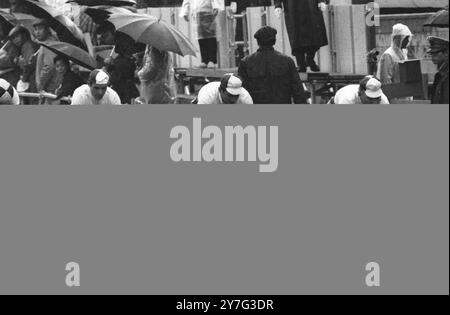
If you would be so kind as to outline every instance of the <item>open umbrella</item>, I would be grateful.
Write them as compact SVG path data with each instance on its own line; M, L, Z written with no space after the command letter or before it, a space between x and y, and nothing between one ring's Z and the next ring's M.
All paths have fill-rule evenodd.
M25 6L29 8L33 13L33 15L39 18L48 20L50 27L57 33L59 40L70 43L74 45L79 46L84 48L85 46L83 34L79 27L75 25L73 21L69 18L61 11L41 2L29 0L24 1Z
M136 1L134 0L68 0L67 3L76 3L80 5L91 6L107 5L110 6L131 6L136 5Z
M11 14L4 11L0 10L0 26L2 27L4 34L8 34L11 29L18 24L25 26L32 34L33 30L33 23L35 19L36 18L31 15L21 13L17 13Z
M71 44L64 42L53 41L45 43L39 42L39 44L43 46L57 54L62 55L66 57L74 63L91 70L95 69L97 67L97 63L95 59L91 56L84 50Z
M91 17L95 24L101 24L105 22L112 14L126 14L131 12L128 8L124 7L104 6L92 6L94 7L89 7L84 11L87 15Z
M447 9L438 11L429 18L424 25L425 26L437 27L448 28L449 26L449 14L448 7Z
M107 19L115 25L116 30L126 34L132 37L137 42L150 45L161 51L167 51L174 52L182 56L189 55L195 56L196 49L186 36L173 26L161 20L147 14L138 14L131 13L127 14L116 14L112 15Z

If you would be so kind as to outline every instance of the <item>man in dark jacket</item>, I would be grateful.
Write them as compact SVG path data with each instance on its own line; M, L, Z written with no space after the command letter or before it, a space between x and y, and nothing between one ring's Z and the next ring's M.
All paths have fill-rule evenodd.
M292 54L296 57L300 72L306 72L308 65L311 70L316 72L320 70L314 60L316 54L320 47L328 45L328 41L325 24L322 12L326 7L324 0L274 0L275 8L275 12L279 18L281 16L282 8L284 8L287 29L292 50Z
M273 27L266 26L257 31L254 36L257 40L260 47L257 52L248 56L241 61L238 72L239 76L243 79L243 86L251 95L255 104L290 104L293 102L297 104L306 104L306 98L303 86L293 60L288 56L274 50L273 46L275 45L277 32Z
M431 36L428 39L430 46L428 53L431 57L434 64L436 64L438 68L438 72L435 76L434 84L430 91L431 101L432 104L449 104L449 41L445 39L437 37Z

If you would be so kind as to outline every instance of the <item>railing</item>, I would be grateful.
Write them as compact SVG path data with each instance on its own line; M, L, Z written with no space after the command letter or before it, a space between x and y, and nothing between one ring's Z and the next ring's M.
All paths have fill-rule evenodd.
M57 96L55 94L49 93L43 92L45 93L36 93L24 92L20 92L19 94L18 92L20 99L20 104L24 104L23 99L25 98L30 99L36 99L39 101L36 103L32 103L35 104L40 104L38 105L46 104L51 105L46 102L48 100L53 101L57 100ZM63 97L59 99L58 100L66 102L69 104L71 103L71 98L69 97Z

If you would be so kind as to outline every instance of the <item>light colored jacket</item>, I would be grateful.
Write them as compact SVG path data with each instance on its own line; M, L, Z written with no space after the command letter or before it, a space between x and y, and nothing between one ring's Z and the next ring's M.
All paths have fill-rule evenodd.
M162 104L171 103L174 101L176 90L174 79L173 61L169 52L161 51L147 44L143 60L143 67L138 72L138 77L141 83L140 88L140 96L144 99L146 104Z
M197 13L204 12L212 13L213 9L224 10L225 6L224 0L184 0L179 15L182 19L182 17L191 15L195 16Z
M408 52L407 48L402 50L401 46L403 41L406 37L412 37L412 34L410 30L406 25L400 24L396 24L393 28L391 47L388 48L382 55L379 63L377 75L383 84L400 83L399 63L403 61L408 60Z

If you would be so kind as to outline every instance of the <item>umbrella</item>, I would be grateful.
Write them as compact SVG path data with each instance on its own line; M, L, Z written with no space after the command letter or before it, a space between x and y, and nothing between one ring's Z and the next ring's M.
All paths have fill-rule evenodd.
M173 26L161 20L146 14L138 14L131 13L127 14L115 14L110 16L108 20L113 23L117 30L130 36L137 42L138 42L150 45L161 51L171 51L183 56L187 55L191 55L195 56L196 49L186 36Z
M21 24L27 28L32 34L33 31L33 22L35 21L35 17L31 15L20 13L15 13L11 14L4 11L0 10L0 26L2 27L5 34L8 34L11 29L17 24Z
M112 6L131 6L136 5L136 1L134 0L70 0L66 2L69 3L76 3L80 5L91 6L107 5Z
M67 42L77 46L85 47L83 34L79 27L75 25L73 21L71 20L61 11L41 2L28 0L25 0L24 3L33 13L33 15L39 18L48 20L51 28L57 33L58 37L61 41Z
M38 43L43 46L57 54L62 55L66 57L74 63L91 70L95 69L97 67L97 63L95 59L91 56L84 50L69 43L56 41L44 43L40 42Z
M437 27L448 28L449 26L449 17L448 12L449 14L448 7L447 9L438 11L429 18L424 25L425 26Z
M95 24L101 24L105 22L112 14L126 14L132 12L127 8L123 7L105 6L92 6L94 7L89 7L84 11L87 15L91 17Z

